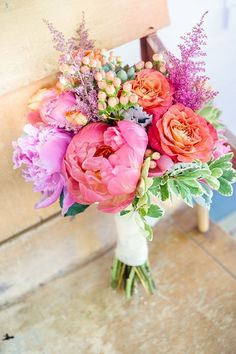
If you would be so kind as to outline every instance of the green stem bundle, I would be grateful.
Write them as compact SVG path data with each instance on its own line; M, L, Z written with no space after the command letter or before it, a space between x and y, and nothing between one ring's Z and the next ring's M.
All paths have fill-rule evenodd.
M117 258L115 258L112 268L112 278L111 285L113 289L124 289L127 300L131 298L134 292L135 287L137 283L141 283L143 286L147 294L153 294L156 288L155 284L153 280L148 262L146 262L142 265L136 266L131 266L127 265L121 261Z

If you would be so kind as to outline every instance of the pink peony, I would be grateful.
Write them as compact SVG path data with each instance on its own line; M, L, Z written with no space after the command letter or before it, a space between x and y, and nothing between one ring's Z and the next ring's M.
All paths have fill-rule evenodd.
M43 99L39 107L39 111L42 121L47 124L58 127L63 128L65 127L67 122L66 117L66 113L76 104L76 100L74 94L70 92L65 92L58 94L54 89L54 95L52 95Z
M49 89L43 89L38 91L30 100L28 104L30 110L28 113L27 118L30 124L36 125L39 123L43 123L50 126L58 128L63 128L77 132L85 125L88 123L88 119L76 106L77 103L75 95L71 92L65 91L60 93L57 89L53 88Z
M55 128L42 126L38 127L27 124L24 129L25 135L19 138L17 142L13 142L14 151L13 156L14 167L17 168L24 164L23 174L26 181L33 182L34 187L34 191L42 193L42 199L36 204L36 208L47 207L56 201L59 197L63 188L65 180L62 171L62 162L68 145L71 140L71 134L62 132Z
M135 123L128 121L121 121L114 127L110 127L102 123L92 123L83 128L79 133L74 136L68 147L64 161L64 172L67 182L68 191L74 201L84 204L99 203L98 208L104 212L113 213L119 212L128 206L134 200L136 187L139 181L141 168L148 140L145 130L140 126ZM71 199L65 196L66 200Z

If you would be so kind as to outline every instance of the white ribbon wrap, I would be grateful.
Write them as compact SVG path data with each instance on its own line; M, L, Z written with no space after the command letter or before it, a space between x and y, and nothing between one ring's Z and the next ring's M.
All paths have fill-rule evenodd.
M137 218L140 216L134 213L129 213L129 214L121 216L118 214L115 215L115 219L117 230L117 234L118 236L116 250L115 252L118 259L127 265L132 266L136 266L143 265L147 261L148 253L148 249L147 242L144 231L138 224Z

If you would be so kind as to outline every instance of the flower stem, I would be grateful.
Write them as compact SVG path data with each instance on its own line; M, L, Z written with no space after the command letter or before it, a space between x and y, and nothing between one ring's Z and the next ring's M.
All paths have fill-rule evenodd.
M111 285L113 289L124 289L127 300L131 298L134 292L135 287L137 283L141 283L145 290L147 294L153 294L156 288L154 281L151 275L150 267L147 261L143 265L137 266L129 266L122 262L117 258L115 258L112 268L112 278Z

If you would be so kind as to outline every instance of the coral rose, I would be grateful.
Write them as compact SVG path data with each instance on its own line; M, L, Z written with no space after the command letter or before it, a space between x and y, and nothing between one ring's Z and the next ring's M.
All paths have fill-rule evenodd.
M201 160L202 162L206 162L211 159L214 147L217 140L217 134L215 128L202 117L198 115L191 109L181 104L176 104L171 106L167 112L161 117L154 118L148 133L149 135L149 145L155 150L161 153L169 156L176 161L185 162L191 162L197 159Z
M168 81L165 76L156 70L152 69L144 69L139 72L134 80L130 81L132 85L132 90L138 97L138 102L144 109L146 111L153 114L164 113L172 103L172 89Z
M110 127L102 123L92 123L81 129L79 133L74 136L68 147L64 160L64 172L67 182L67 190L71 197L65 196L66 200L76 201L83 204L99 203L99 209L105 212L111 213L115 213L120 211L127 207L133 200L135 196L135 192L140 176L141 167L143 163L144 154L147 146L148 138L145 130L140 126L135 123L127 121L120 121L116 126ZM69 203L67 203L67 208L69 207Z

